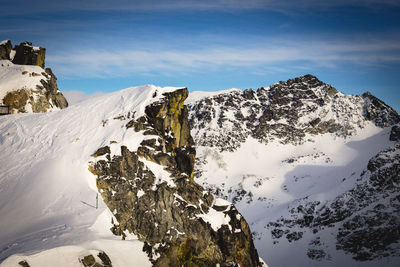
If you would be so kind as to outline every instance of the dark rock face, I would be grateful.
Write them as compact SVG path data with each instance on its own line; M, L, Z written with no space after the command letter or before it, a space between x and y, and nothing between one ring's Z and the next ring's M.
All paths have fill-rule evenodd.
M260 88L256 90L248 89L244 91L233 91L203 98L189 105L189 120L196 145L201 146L216 147L221 151L235 151L248 137L252 137L263 143L267 143L273 140L278 140L282 143L300 144L306 142L306 134L315 135L329 133L344 137L354 134L357 128L362 128L367 120L373 121L378 127L387 127L400 121L399 115L391 108L370 94L365 94L361 96L347 96L339 92L330 85L322 82L312 75L306 75L283 82L279 82L267 88ZM221 130L209 125L217 125Z
M355 187L337 197L332 201L324 203L317 201L308 201L306 197L301 204L291 208L289 218L282 218L277 221L268 224L274 239L282 238L284 233L289 233L285 236L290 242L295 233L290 230L297 226L301 227L304 231L311 230L319 240L318 232L327 227L338 227L336 248L352 254L355 260L363 261L392 256L400 256L400 247L399 243L400 237L400 175L400 145L397 144L378 154L370 160L367 167L359 179ZM321 251L316 251L312 249L309 254L310 258L322 257Z
M46 80L42 80L40 81L46 91L45 95L47 99L53 103L53 105L61 109L68 107L68 103L64 96L59 90L57 86L57 79L50 68L45 68L45 72L47 75L47 82Z
M187 118L188 112L184 102L188 94L187 88L164 94L163 99L146 107L144 116L129 121L126 126L131 131L142 132L146 137L136 151L131 151L125 146L121 146L121 156L111 156L109 148L99 149L95 154L103 157L90 166L90 170L97 175L97 186L105 202L117 220L111 230L124 238L128 233L135 233L145 244L144 249L155 266L214 266L218 264L222 266L260 266L257 252L254 246L249 226L232 204L218 204L210 193L205 192L193 179L193 171L195 152ZM209 222L216 217L222 218L226 223L213 227ZM154 171L158 168L163 169L164 174Z
M392 141L400 141L400 126L398 125L394 125L391 130L390 137L388 138Z
M0 43L0 60L10 60L10 54L12 49L12 45L10 41L11 40L7 40Z
M32 46L32 43L30 42L25 41L25 42L20 43L20 45L16 45L14 49L16 51L15 56L12 62L15 64L26 65L36 65L41 67L44 68L45 64L45 55L46 49L41 47L36 47Z

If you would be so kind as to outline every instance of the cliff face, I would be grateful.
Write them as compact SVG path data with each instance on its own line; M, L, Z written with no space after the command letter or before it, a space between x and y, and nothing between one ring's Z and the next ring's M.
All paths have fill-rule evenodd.
M249 226L233 205L220 199L215 199L193 180L193 172L195 152L188 124L188 112L184 102L189 93L185 88L164 94L162 99L147 106L143 116L130 120L126 125L127 130L143 133L143 140L134 152L122 145L120 155L113 155L109 146L99 148L93 155L97 160L90 165L90 170L97 175L97 187L109 209L113 212L116 220L113 224L112 231L123 238L133 234L145 243L144 249L155 266L214 266L218 264L222 266L260 266L257 252L254 246Z
M57 84L57 79L50 68L43 69L45 62L45 48L32 46L31 42L24 42L16 46L13 51L10 41L3 41L0 45L0 57L1 61L0 72L0 99L3 105L9 106L11 113L16 113L35 112L33 113L47 112L56 109L62 109L68 106L68 102L58 89Z

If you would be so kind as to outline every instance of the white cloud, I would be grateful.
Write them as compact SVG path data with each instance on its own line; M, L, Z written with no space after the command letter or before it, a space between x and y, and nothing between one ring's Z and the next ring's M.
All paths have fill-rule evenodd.
M211 40L207 45L183 48L179 50L175 48L155 46L150 43L142 43L140 48L115 50L95 49L91 48L68 51L64 54L50 55L47 58L48 65L52 66L61 75L65 77L124 77L134 74L147 75L161 74L166 75L223 70L229 68L255 68L259 67L274 68L282 68L282 65L291 63L295 64L300 68L306 66L321 67L338 67L343 64L353 64L363 66L375 66L392 63L400 63L400 40L392 40L388 38L361 39L349 41L337 39L325 40L321 38L308 39L289 37L277 39L271 38L248 40L244 42L236 42L231 40L222 44L213 45ZM200 42L207 43L205 39Z

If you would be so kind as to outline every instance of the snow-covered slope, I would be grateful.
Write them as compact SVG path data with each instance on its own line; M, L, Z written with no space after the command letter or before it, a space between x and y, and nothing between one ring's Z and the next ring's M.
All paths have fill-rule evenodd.
M191 132L197 146L196 151L195 177L197 181L216 195L233 202L249 223L260 255L272 266L397 266L400 262L399 244L400 240L399 185L399 150L398 139L390 138L398 128L399 117L395 111L368 93L361 96L344 95L331 86L323 83L310 74L256 90L231 90L217 94L193 93L188 99Z
M0 232L0 261L16 253L33 253L47 250L33 256L12 256L3 262L1 266L15 266L22 258L27 259L31 266L55 266L51 263L57 261L59 266L81 266L77 258L86 255L92 250L104 250L113 261L113 266L151 265L146 254L142 251L143 243L135 239L122 241L120 237L114 236L110 231L112 215L99 196L99 209L95 208L97 190L95 176L88 171L88 162L92 160L91 156L98 148L115 142L133 149L143 140L143 135L132 130L128 131L124 127L126 122L117 118L122 114L143 114L146 106L160 98L162 93L176 90L178 88L162 88L149 85L128 89L89 100L66 109L43 114L18 114L0 117L0 162L0 224L2 228ZM158 97L153 96L158 90Z
M205 266L264 266L255 248L248 224L231 203L215 198L193 181L193 168L195 153L189 127L187 109L184 102L188 94L187 88L143 86L128 89L99 97L74 105L67 109L44 114L17 114L0 118L0 145L1 149L0 186L0 223L2 227L0 234L0 261L2 266L14 266L18 264L26 266L81 266L86 260L85 266L91 266L96 262L104 264L95 266L109 266L106 262L110 259L113 266L180 266L190 264ZM99 191L99 206L95 203Z

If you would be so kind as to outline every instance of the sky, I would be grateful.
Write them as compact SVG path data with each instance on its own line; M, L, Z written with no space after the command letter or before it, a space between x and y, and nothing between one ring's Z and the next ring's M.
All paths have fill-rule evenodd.
M233 88L254 88L265 87L280 81L311 73L346 94L359 94L369 91L400 112L400 0L339 0L335 1L309 0L222 0L204 1L184 0L145 1L129 0L84 0L54 1L0 0L0 40L10 39L14 45L26 40L46 48L46 67L51 67L58 78L58 86L74 102L90 96L145 84L153 84L161 86L186 86L191 91L212 91Z

